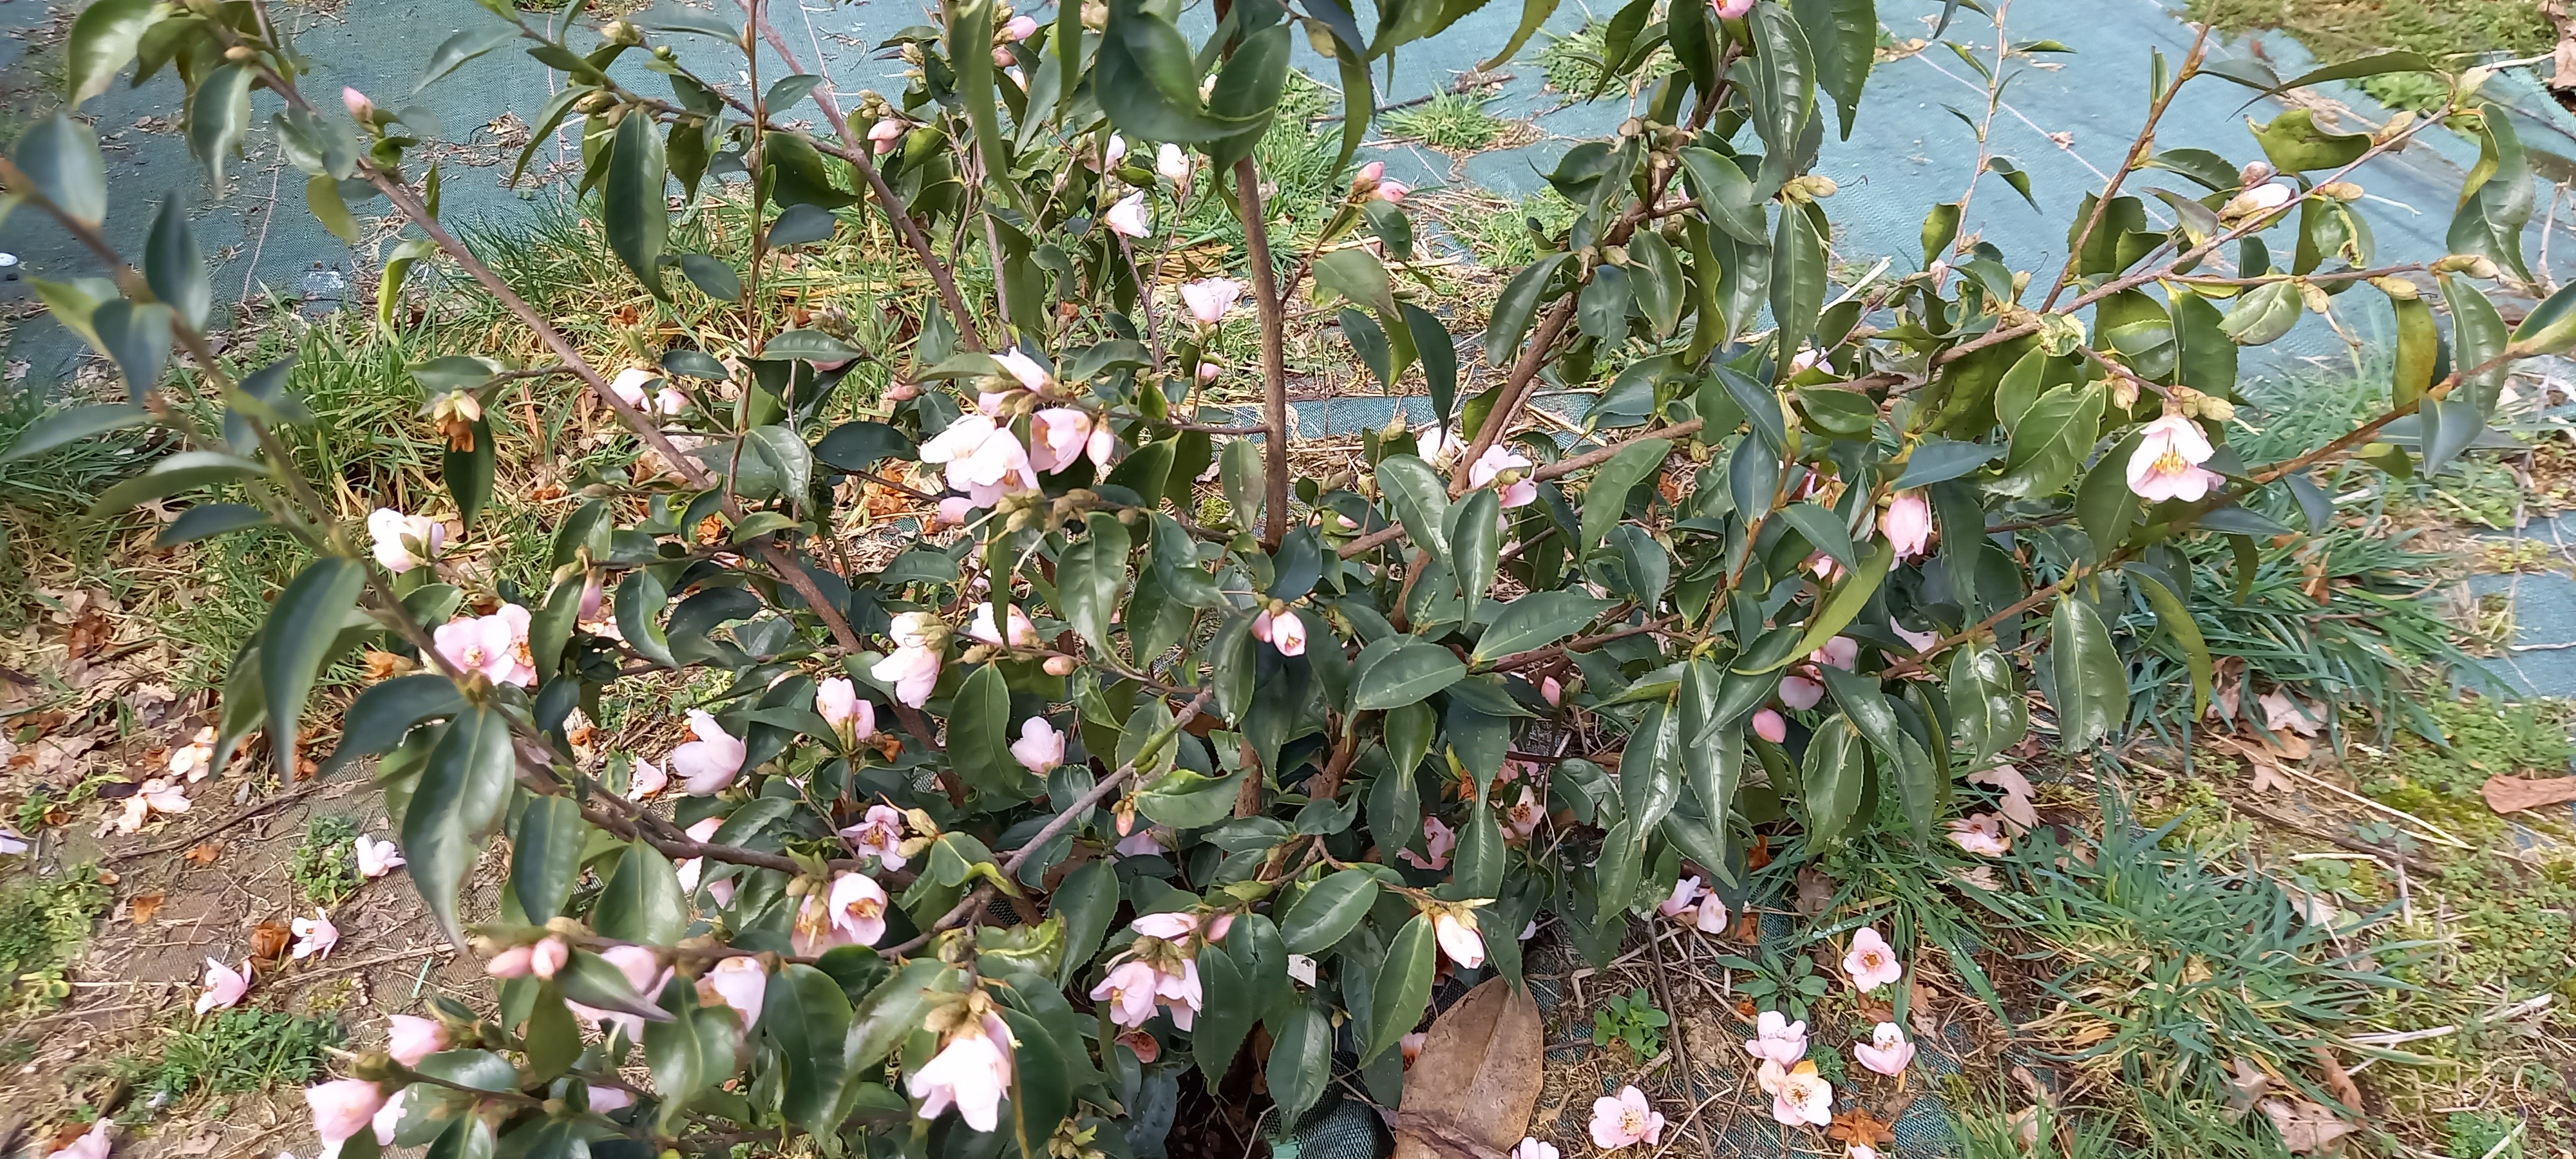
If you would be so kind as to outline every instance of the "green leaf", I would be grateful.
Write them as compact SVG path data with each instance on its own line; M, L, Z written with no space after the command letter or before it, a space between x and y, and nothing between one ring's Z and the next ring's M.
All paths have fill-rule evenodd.
M276 597L262 631L260 650L261 677L267 703L272 752L282 780L292 783L296 767L298 726L303 708L319 670L354 605L365 580L365 565L343 557L325 555L311 563Z
M1476 643L1471 659L1480 666L1509 655L1551 645L1568 637L1590 623L1613 602L1572 591L1554 590L1530 593L1509 602Z
M1939 807L1942 776L1921 744L1900 725L1894 708L1875 677L1864 676L1832 665L1817 666L1843 715L1880 756L1879 768L1891 771L1904 813L1918 836L1928 836Z
M1287 952L1309 956L1319 955L1342 941L1376 903L1380 887L1375 877L1364 871L1352 869L1333 872L1301 890L1277 926Z
M945 964L932 957L915 957L896 969L855 1005L843 1055L843 1073L855 1075L875 1065L908 1036L922 1028L924 1017L939 995L932 988L942 980Z
M661 261L670 225L666 195L668 179L665 144L650 116L627 116L616 127L602 199L605 231L613 251L657 299L667 296L662 282Z
M235 531L272 524L269 515L259 508L243 504L215 503L195 505L183 512L154 537L154 546L164 547L193 542Z
M143 425L151 421L151 413L141 406L123 403L108 403L72 407L46 415L29 424L5 452L0 452L0 464L12 462L104 433Z
M669 667L677 667L660 616L669 601L666 586L651 568L638 568L630 573L617 587L614 599L614 613L621 640L645 659Z
M1546 23L1558 6L1558 0L1523 0L1520 18L1509 40L1489 59L1476 66L1479 72L1490 72L1514 56Z
M2273 166L2289 173L2337 169L2359 160L2370 148L2371 138L2366 134L2337 134L2315 125L2313 110L2303 107L2285 109L2266 125L2247 124Z
M421 775L402 818L401 846L413 883L441 929L451 942L463 947L464 937L458 918L458 889L476 862L508 799L515 765L508 720L497 706L472 706L446 725L422 766Z
M579 803L567 794L530 795L512 825L511 887L520 909L531 923L544 923L559 914L579 874L582 856L590 831L580 814Z
M1417 912L1392 939L1383 962L1379 966L1371 996L1371 1023L1358 1055L1363 1066L1393 1046L1420 1021L1428 1006L1438 951L1431 916Z
M2194 697L2193 720L2206 717L2214 681L2214 664L2203 635L2178 594L2169 587L2164 577L2142 566L2127 569L2127 574L2137 579L2155 610L2161 625L2182 650L2191 678Z
M1957 736L1966 742L1980 764L2018 743L2027 732L2027 704L2011 664L1989 643L1981 642L1958 649L1952 656L1947 697L1952 712L1950 723Z
M496 23L459 32L447 38L433 51L411 93L416 96L431 84L449 75L462 66L517 38L520 32L513 25Z
M660 1102L657 1121L666 1129L681 1119L684 1108L700 1093L732 1076L741 1038L739 1016L728 1006L700 1007L693 985L686 979L674 978L665 984L659 1002L670 1018L646 1024L642 1044Z
M1495 301L1481 345L1486 361L1495 367L1510 367L1520 356L1522 339L1528 333L1542 296L1560 266L1571 255L1560 252L1543 256L1513 276Z
M1388 710L1419 702L1449 686L1465 674L1467 668L1447 648L1410 636L1389 638L1362 651L1352 678L1352 706L1355 711Z
M1119 884L1109 859L1093 859L1069 874L1051 897L1050 912L1064 919L1064 951L1057 975L1058 985L1070 988L1099 949L1120 904Z
M491 497L497 452L487 414L471 423L474 446L471 450L461 451L450 448L442 450L442 478L457 506L461 518L470 528Z
M2448 398L2471 403L2481 415L2492 415L2505 377L2512 370L2509 362L2496 362L2508 350L2509 338L2502 317L2486 295L2465 279L2445 273L2437 276L2444 302L2452 314L2454 327L2452 366L2461 380Z
M1753 52L1751 98L1754 110L1753 125L1768 151L1784 155L1794 153L1813 113L1816 66L1808 40L1787 7L1777 4L1758 4L1749 15Z
M192 152L207 168L219 193L224 185L224 161L239 152L241 140L247 131L250 101L249 89L254 76L245 65L225 65L217 69L200 84L186 108L186 134Z
M86 512L87 518L101 518L143 503L211 485L264 476L267 472L255 462L220 452L188 451L167 456L140 475L114 485L98 495Z
M1379 462L1376 475L1381 490L1411 540L1439 562L1448 563L1452 550L1445 533L1449 505L1446 484L1428 464L1414 455L1393 455Z
M1660 438L1631 441L1598 468L1584 493L1577 547L1579 552L1590 552L1624 517L1628 496L1635 486L1653 476L1671 451L1671 440Z
M1629 242L1631 280L1638 304L1659 337L1670 337L1677 327L1688 295L1688 287L1677 251L1660 234L1652 231L1639 231Z
M1292 1123L1319 1099L1331 1076L1334 1033L1330 1015L1316 1002L1303 1000L1273 1026L1273 1046L1265 1069L1269 1088L1284 1122Z
M1171 22L1139 0L1112 0L1097 50L1092 81L1093 92L1112 123L1131 138L1194 145L1231 137L1257 125L1253 119L1220 117L1207 112L1199 97L1200 69L1186 39Z
M801 359L811 361L849 360L864 357L864 352L826 333L812 329L794 328L775 333L762 347L763 357L775 359Z
M97 0L83 9L74 21L63 50L69 106L76 109L91 98L105 92L119 72L135 59L138 43L144 32L171 12L152 0Z
M784 964L768 984L760 1019L763 1030L777 1047L786 1072L780 1112L790 1121L821 1137L837 1126L834 1115L846 1077L843 1052L853 1019L852 1005L835 979L810 965Z
M1580 333L1614 345L1624 340L1628 332L1630 311L1634 301L1628 272L1623 267L1604 265L1595 269L1591 280L1581 291L1577 306L1576 317Z
M2126 669L2101 618L2088 603L2069 595L2061 596L2052 615L2052 634L2048 661L2051 667L2053 704L2057 711L2062 751L2073 752L2088 748L2120 726L2127 717L2129 692Z
M602 937L648 945L668 945L676 942L688 931L688 906L672 863L658 850L640 841L627 844L593 906L589 922Z
M2219 323L2220 330L2231 342L2241 346L2264 346L2287 334L2300 318L2303 308L2295 285L2287 281L2272 281L2248 291L2231 306Z
M343 717L340 745L320 765L316 776L328 776L351 759L388 752L424 721L456 716L467 704L449 677L431 671L395 677L369 687L357 697Z
M673 1016L646 996L637 993L619 969L592 951L575 949L564 966L552 980L566 998L594 1008L632 1015L650 1022L668 1021Z
M1691 187L1712 224L1735 239L1748 245L1769 246L1772 238L1765 222L1765 202L1734 160L1701 146L1689 146L1678 151Z
M1935 204L1927 213L1920 234L1924 263L1927 268L1942 256L1957 239L1964 205L1957 202Z
M11 158L26 178L31 191L74 220L96 228L103 220L107 204L105 167L96 138L89 127L59 112L24 132Z
M357 226L335 179L325 173L309 176L306 185L307 210L328 230L345 243L355 245L358 239Z
M1995 457L1999 449L1983 444L1958 441L1935 436L1927 438L1917 444L1905 461L1902 472L1889 489L1896 491L1909 490L1956 478L1977 470Z
M1010 692L999 666L987 663L965 678L956 695L951 709L949 758L960 775L975 791L1005 797L1019 793L1030 776L1010 753L1008 743L1017 733L1017 722L1011 719Z
M2406 51L2385 51L2334 64L2322 66L2276 85L2268 91L2275 93L2340 80L2350 80L2401 72L2442 72L2439 64L2423 54Z
M1471 492L1454 506L1451 567L1459 580L1468 618L1472 621L1494 580L1499 563L1502 530L1500 499L1496 489L1490 486Z
M2036 498L2055 494L2072 479L2097 440L2108 391L2099 383L2056 386L2032 404L2012 434L2003 475L1987 486L1992 493L2007 497Z
M1128 590L1127 559L1133 543L1130 531L1109 512L1092 512L1085 520L1090 534L1067 547L1058 561L1056 579L1058 611L1087 641L1103 652L1110 652L1110 638L1120 599Z
M1857 810L1868 768L1858 730L1839 712L1819 724L1806 749L1802 770L1802 801L1807 813L1806 837L1811 847L1835 842Z
M1801 501L1784 506L1776 514L1815 549L1822 552L1839 564L1848 567L1857 562L1856 550L1840 517L1811 501Z
M165 195L145 246L145 276L154 296L173 309L191 328L203 328L212 305L212 290L189 223L177 195Z
M1192 1057L1198 1069L1213 1082L1223 1077L1275 991L1264 991L1244 976L1240 963L1221 946L1203 942L1196 957L1204 998L1192 1030Z
M1622 753L1618 776L1626 815L1638 829L1649 830L1659 824L1678 799L1680 790L1680 718L1665 702L1650 703Z
M1862 92L1875 61L1880 27L1873 0L1795 0L1793 11L1813 49L1820 87L1834 98L1840 117L1840 137L1849 140Z
M131 399L139 402L151 391L166 364L171 348L174 311L166 305L119 300L102 303L94 310L89 321L103 353L110 356L127 382Z
M1822 607L1808 621L1797 644L1775 668L1813 652L1848 626L1868 603L1894 564L1893 549L1882 539L1845 580L1826 597Z

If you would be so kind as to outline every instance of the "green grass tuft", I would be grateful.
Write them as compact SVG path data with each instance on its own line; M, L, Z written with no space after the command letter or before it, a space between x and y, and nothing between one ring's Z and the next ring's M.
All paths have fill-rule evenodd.
M1491 146L1501 136L1506 123L1486 109L1487 99L1444 92L1417 106L1387 114L1382 119L1387 131L1396 136L1414 139L1432 148L1456 152L1471 152Z

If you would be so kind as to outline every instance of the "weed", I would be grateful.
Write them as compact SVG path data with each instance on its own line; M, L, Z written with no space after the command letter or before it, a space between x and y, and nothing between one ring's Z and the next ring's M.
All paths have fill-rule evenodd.
M1764 947L1760 961L1733 955L1720 956L1717 960L1723 966L1750 974L1751 978L1737 983L1736 990L1761 1006L1777 1006L1792 1020L1808 1019L1813 1004L1825 996L1831 984L1809 955L1801 953L1784 956L1771 947Z
M1663 1048L1663 1028L1670 1024L1670 1016L1652 1003L1651 994L1640 986L1625 996L1611 995L1604 1007L1595 1011L1593 1037L1595 1046L1622 1045L1633 1059L1641 1063L1660 1054Z
M1421 105L1385 115L1383 120L1388 131L1397 136L1415 139L1434 149L1455 152L1471 152L1489 147L1500 137L1506 124L1487 110L1487 99L1443 91Z
M2212 21L2225 32L2273 29L2290 33L2321 58L2340 61L2382 49L2409 50L2437 57L2451 54L2497 52L2517 56L2547 51L2555 39L2538 6L2523 0L2192 0L2188 10L2193 21Z
M2433 701L2424 707L2439 727L2439 741L2412 735L2399 736L2384 754L2362 754L2352 762L2352 770L2366 792L2379 796L2412 785L2459 798L2475 798L2483 782L2496 775L2563 776L2576 748L2567 735L2573 714L2567 702L2547 700L2511 701L2471 696L2457 701Z
M303 839L291 855L289 873L300 897L311 904L327 907L334 906L354 892L360 882L352 844L358 828L348 817L330 814L318 814L309 819Z
M92 922L109 906L110 892L90 866L79 866L53 878L34 880L0 891L0 978L14 987L15 1003L22 1010L55 1006L70 994L64 971L87 936Z
M1574 32L1560 36L1550 33L1548 42L1539 49L1537 56L1548 89L1576 101L1592 99L1603 82L1607 24L1589 19ZM1634 74L1632 82L1639 91L1659 78L1679 68L1669 50L1659 45L1652 52L1645 66Z
M322 1071L329 1048L340 1045L344 1035L335 1021L253 1007L223 1011L191 1028L171 1031L157 1060L123 1059L117 1068L144 1094L148 1106L160 1110L192 1096L233 1094L306 1083Z
M1513 270L1537 260L1547 246L1571 225L1577 207L1549 189L1524 198L1510 199L1462 191L1438 199L1436 211L1447 231L1465 246L1478 265L1493 269Z
M2521 1159L2524 1153L2515 1123L2501 1115L2481 1112L2463 1111L2450 1114L2446 1121L2447 1139L2446 1153L2449 1159Z

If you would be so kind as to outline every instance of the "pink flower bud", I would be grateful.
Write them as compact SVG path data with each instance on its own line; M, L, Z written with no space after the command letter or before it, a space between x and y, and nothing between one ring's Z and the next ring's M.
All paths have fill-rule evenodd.
M352 117L362 123L370 119L375 111L375 107L367 96L353 87L344 87L342 95L345 107Z
M530 969L537 977L550 979L568 962L570 949L560 938L548 937L531 948Z
M1071 675L1077 669L1077 663L1073 657L1060 655L1047 658L1043 663L1042 668L1048 675L1060 677Z
M485 967L487 975L505 980L526 977L531 971L534 947L522 945L508 948L488 960Z
M921 389L917 384L899 381L890 384L882 394L886 402L897 403L908 401L920 395Z

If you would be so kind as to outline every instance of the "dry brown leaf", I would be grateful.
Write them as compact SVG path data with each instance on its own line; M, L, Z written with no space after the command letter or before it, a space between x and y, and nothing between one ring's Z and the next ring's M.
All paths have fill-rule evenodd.
M211 866L221 855L224 846L218 841L207 841L191 847L184 855L187 860L200 866Z
M288 925L272 921L263 921L253 929L250 941L250 954L253 959L265 962L274 962L286 952L292 940L292 932Z
M2342 1119L2323 1105L2304 1099L2294 1101L2276 1098L2263 1101L2260 1108L2279 1133L2285 1148L2294 1154L2314 1154L2339 1149L2339 1140L2359 1130L2357 1126Z
M150 923L165 901L165 894L158 892L136 896L130 901L129 919L132 924L138 926Z
M2541 779L2529 779L2497 775L2489 778L2481 787L2481 794L2494 812L2502 814L2576 800L2576 776Z
M2240 1056L2233 1061L2234 1072L2228 1081L2225 1093L2230 1110L2236 1116L2240 1117L2251 1111L2270 1087L2271 1078L2251 1060Z
M1395 1159L1436 1159L1455 1154L1508 1153L1526 1134L1542 1083L1544 1034L1538 1010L1529 996L1497 977L1482 984L1432 1022L1422 1056L1444 1060L1442 1066L1418 1068L1408 1077L1404 1107L1395 1120Z
M1895 1136L1891 1126L1878 1120L1862 1109L1854 1108L1835 1114L1825 1133L1828 1138L1846 1144L1858 1144L1874 1147L1894 1143Z
M2348 1110L2357 1116L2363 1113L2362 1093L2330 1049L2322 1046L2312 1047L2312 1053L2325 1077L2327 1090Z
M1907 1017L1916 1035L1938 1039L1940 1035L1941 1024L1936 1012L1936 993L1917 975L1910 980L1912 991Z
M1831 903L1836 890L1836 884L1832 878L1821 871L1809 866L1798 869L1795 876L1795 891L1794 908L1802 915L1812 916L1823 912Z

